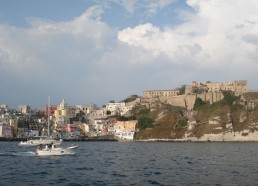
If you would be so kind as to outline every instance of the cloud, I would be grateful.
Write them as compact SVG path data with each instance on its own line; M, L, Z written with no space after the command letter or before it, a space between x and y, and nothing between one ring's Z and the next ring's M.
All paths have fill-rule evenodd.
M133 47L141 47L153 54L163 54L169 57L172 63L182 63L188 60L201 67L220 66L231 63L238 64L242 63L244 61L248 63L253 60L249 58L247 54L255 52L256 46L247 39L247 35L252 34L252 38L257 37L258 15L258 5L257 1L248 1L248 4L244 1L218 1L208 0L206 1L190 0L186 2L196 11L192 13L190 20L174 28L164 26L163 28L159 28L149 23L139 25L133 28L127 28L118 32L118 40L119 40Z
M127 13L131 15L137 12L143 15L148 16L153 16L157 11L162 9L176 2L178 0L128 0L112 0L110 1L118 4L124 8L127 12Z
M37 18L28 18L30 26L26 28L21 28L0 23L0 79L3 80L0 101L10 100L31 105L44 105L49 95L55 100L54 104L58 104L64 97L70 105L77 104L95 103L100 106L111 100L119 101L132 94L142 95L143 91L149 89L173 89L183 84L187 84L194 80L229 81L239 79L248 79L252 88L256 86L255 78L258 72L257 55L258 47L258 4L256 0L245 1L241 0L208 0L204 1L188 0L188 6L194 10L183 14L179 13L185 21L176 25L172 26L168 18L167 25L158 26L151 22L147 22L123 29L113 28L102 20L106 10L100 5L90 7L79 16L71 20L59 22ZM145 13L152 9L151 14L155 17L155 11L160 11L175 1L172 1L129 1L115 1L125 7L126 11L131 13L140 12Z
M85 54L91 51L99 51L104 50L107 41L109 37L112 37L112 32L106 24L100 21L100 17L101 11L99 7L90 7L85 13L71 21L65 22L53 22L45 20L35 19L31 19L30 21L32 27L26 29L14 27L7 25L3 25L0 27L1 41L0 46L1 52L6 61L5 65L18 71L25 68L28 68L32 65L37 65L49 61L55 62L59 65L69 60L72 60L68 63L75 63L71 58L77 57L77 60L85 59ZM53 64L44 64L48 66ZM88 52L83 53L84 50Z
M72 20L65 22L55 22L47 20L35 19L30 19L31 28L20 28L8 25L0 25L0 65L1 79L13 79L13 86L17 86L18 82L26 87L33 87L38 89L30 93L38 94L37 96L42 98L43 94L54 94L58 96L64 97L68 96L81 97L80 95L86 95L86 92L91 92L87 87L93 86L91 89L101 81L101 73L94 79L94 74L98 73L99 63L101 56L112 43L116 33L110 27L100 20L102 11L99 7L91 7L85 11L82 15ZM29 90L22 89L19 93L20 96ZM12 87L8 86L7 92L11 91ZM78 90L75 93L71 90ZM78 81L82 84L77 84Z
M163 54L171 58L172 62L178 63L180 59L193 56L199 53L201 49L200 45L195 42L191 42L187 41L186 36L181 35L177 33L170 29L165 30L161 30L149 23L147 24L140 25L134 28L128 28L123 30L118 33L118 40L126 43L131 46L137 47L141 47L149 51L153 56L153 57L157 57Z
M113 0L113 2L114 2L120 5L120 6L124 7L125 10L130 14L134 13L136 4L137 4L137 0L129 0L131 1L125 0Z
M150 16L156 14L156 12L160 9L162 9L166 7L171 4L175 3L178 0L157 0L150 2L150 4L148 4L146 13L144 13Z

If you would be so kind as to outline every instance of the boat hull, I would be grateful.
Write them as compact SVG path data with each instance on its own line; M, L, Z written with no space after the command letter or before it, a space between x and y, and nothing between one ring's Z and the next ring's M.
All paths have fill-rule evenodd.
M70 155L74 155L75 153L76 152L72 149L62 149L58 150L37 150L36 153L37 156L55 156Z
M56 156L69 155L73 155L75 154L75 150L73 150L79 147L77 146L71 146L66 148L60 147L60 143L53 143L50 145L43 145L41 144L36 150L36 155L39 156Z

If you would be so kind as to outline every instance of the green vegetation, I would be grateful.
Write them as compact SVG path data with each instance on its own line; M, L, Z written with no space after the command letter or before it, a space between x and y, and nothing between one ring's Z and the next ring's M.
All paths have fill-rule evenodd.
M177 88L179 91L179 95L181 95L185 94L185 91L186 85L181 85L181 87Z
M234 92L230 91L224 91L222 92L224 96L224 97L222 101L224 104L231 106L234 104L232 103L236 103L239 102L240 98L240 96L236 96L235 97Z
M138 119L138 125L139 129L142 129L151 128L155 125L153 125L153 120L147 116L143 115L142 117L141 115Z
M188 125L187 120L187 118L183 118L179 119L177 123L177 127L181 127L182 128L187 126Z
M134 116L124 117L126 116L121 116L117 117L117 120L120 121L125 121L136 120L136 117Z
M207 90L203 88L199 87L193 87L192 90L193 93L197 94L201 94L207 92Z
M217 110L218 110L224 106L225 104L224 105L223 101L218 101L220 102L216 102L210 105L209 109L211 113L216 111Z
M207 103L202 100L201 98L197 97L195 101L194 108L194 110L198 110L197 109L202 107L203 106L207 104Z
M125 103L133 101L137 99L138 98L140 98L140 96L136 95L132 95L130 96L120 102L125 102Z
M139 110L138 114L143 115L148 115L150 113L150 109L145 109L147 108Z
M236 110L242 108L242 105L238 104L240 103L240 96L236 96L235 97L234 92L230 91L224 91L222 92L224 97L221 101L215 102L208 107L211 112L212 112L221 108L226 105L231 107L232 108ZM196 98L194 106L194 110L196 110L201 109L205 107L207 110L207 107L208 103L203 101L201 98Z
M144 107L135 107L134 109L133 116L131 117L135 117L138 121L138 128L141 129L150 128L154 127L153 122L154 124L154 120L150 117L150 109L148 109Z

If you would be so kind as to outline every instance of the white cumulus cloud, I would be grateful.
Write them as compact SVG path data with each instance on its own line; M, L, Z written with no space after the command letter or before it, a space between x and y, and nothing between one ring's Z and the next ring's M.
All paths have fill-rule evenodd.
M131 94L137 94L141 95L144 90L151 89L172 89L195 80L206 81L224 81L240 79L247 79L252 89L257 84L255 80L258 72L258 0L188 0L187 4L190 8L182 13L177 11L185 22L174 25L167 20L167 25L159 26L153 23L140 21L134 26L119 30L110 26L102 19L106 9L100 6L91 6L79 16L67 21L57 21L34 18L28 19L31 26L24 28L17 27L5 24L0 24L0 77L2 85L0 101L17 99L16 102L30 104L34 102L38 105L43 105L39 100L45 101L50 94L56 102L64 98L70 103L74 104L91 102L99 105L111 100L119 101ZM173 4L175 0L137 1L117 1L109 0L125 7L127 13L144 13L148 12L154 16L156 11L162 11L166 7Z
M219 66L232 63L236 64L252 62L253 58L248 57L257 51L257 45L250 41L249 37L252 33L252 38L257 37L258 17L258 2L254 0L247 1L241 0L238 1L234 0L229 1L209 0L204 1L198 0L188 0L188 5L192 7L195 11L191 14L191 18L188 17L188 22L184 23L173 28L164 26L163 28L159 28L149 23L139 25L133 28L127 28L119 32L117 39L131 46L137 47L141 47L153 54L164 54L170 58L172 63L184 63L187 59L198 65L207 67L212 66Z

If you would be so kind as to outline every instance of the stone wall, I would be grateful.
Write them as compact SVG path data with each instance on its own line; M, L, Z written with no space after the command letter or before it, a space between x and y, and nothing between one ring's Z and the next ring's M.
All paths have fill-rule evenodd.
M223 95L221 92L211 92L209 93L197 94L196 96L202 99L203 101L208 102L211 104L215 102L217 102L223 99L224 96Z
M192 110L194 106L196 98L198 97L202 99L202 100L210 103L211 104L220 100L223 99L223 94L220 92L209 92L211 93L206 93L194 95L183 95L167 97L153 98L146 98L144 99L144 103L148 102L151 103L156 101L160 101L166 103L176 106L178 106L186 108L188 110Z

